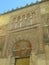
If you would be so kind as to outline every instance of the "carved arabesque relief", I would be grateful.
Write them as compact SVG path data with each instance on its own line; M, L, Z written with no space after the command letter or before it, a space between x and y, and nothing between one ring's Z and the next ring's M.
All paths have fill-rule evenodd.
M9 25L10 29L9 27L10 31L12 29L19 28L25 26L32 25L32 22L35 20L33 20L36 14L34 12L30 12L30 13L23 14L18 16L16 15L12 15L10 18L10 27ZM24 23L24 24L23 25L23 23Z
M14 56L19 57L25 57L30 55L32 47L31 49L31 43L27 40L23 40L25 39L21 40L20 40L15 43L13 52Z

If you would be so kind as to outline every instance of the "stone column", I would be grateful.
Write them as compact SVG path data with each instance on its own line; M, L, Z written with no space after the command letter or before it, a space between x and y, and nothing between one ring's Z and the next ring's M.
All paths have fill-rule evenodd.
M11 57L10 65L15 65L15 57Z
M35 52L31 51L30 60L30 65L37 65L37 55L36 57Z
M5 39L4 47L3 48L2 55L4 58L6 54L5 54L7 49L7 45L9 34L10 33L7 33Z
M12 57L11 55L9 56L8 57L8 63L9 61L8 65L15 65L15 57Z

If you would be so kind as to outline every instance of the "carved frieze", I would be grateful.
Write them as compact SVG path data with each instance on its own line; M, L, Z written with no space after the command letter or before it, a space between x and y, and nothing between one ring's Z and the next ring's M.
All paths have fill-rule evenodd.
M9 27L11 28L8 29L12 30L11 29L19 28L31 25L35 23L34 21L36 20L36 14L33 12L29 12L31 13L28 13L20 15L16 16L18 15L11 15L10 19L10 23ZM35 18L35 19L34 20L34 18Z

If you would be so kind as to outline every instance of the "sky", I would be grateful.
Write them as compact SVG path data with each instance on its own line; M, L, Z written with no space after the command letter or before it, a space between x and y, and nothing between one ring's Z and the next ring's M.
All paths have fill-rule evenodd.
M4 0L0 0L0 14L11 10L14 9L18 8L16 7L21 7L26 5L27 4L31 4L29 3L34 2L34 4L37 0ZM38 0L38 1L42 1L40 0Z

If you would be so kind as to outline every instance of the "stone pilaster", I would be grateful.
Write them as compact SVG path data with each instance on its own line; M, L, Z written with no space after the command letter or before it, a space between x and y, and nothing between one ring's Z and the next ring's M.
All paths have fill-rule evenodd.
M7 45L9 34L10 33L8 33L5 38L5 41L2 53L2 55L4 58L6 54L5 54L7 49Z
M38 30L38 37L39 41L38 48L38 52L41 53L45 52L44 49L43 38L43 33L41 25L39 25Z

